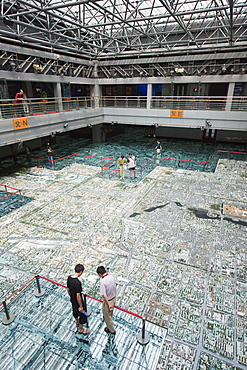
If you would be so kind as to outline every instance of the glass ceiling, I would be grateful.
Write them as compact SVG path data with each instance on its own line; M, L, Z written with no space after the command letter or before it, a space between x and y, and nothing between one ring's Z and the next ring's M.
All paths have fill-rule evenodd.
M114 57L148 56L163 52L171 54L190 50L199 51L240 48L246 47L247 35L246 31L247 17L246 0L134 0L61 0L2 0L0 24L0 39L13 43L42 49L56 53L69 54L91 59L104 59Z

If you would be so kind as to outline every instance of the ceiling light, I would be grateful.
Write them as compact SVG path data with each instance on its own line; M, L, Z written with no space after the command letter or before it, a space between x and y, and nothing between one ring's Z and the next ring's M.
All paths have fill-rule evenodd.
M17 66L15 62L13 61L11 61L10 64L11 70L14 71L16 70Z

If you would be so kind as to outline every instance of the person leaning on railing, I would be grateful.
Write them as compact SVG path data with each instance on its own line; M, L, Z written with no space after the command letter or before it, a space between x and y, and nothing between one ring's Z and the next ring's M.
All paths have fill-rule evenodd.
M22 89L20 89L20 91L16 93L14 102L15 106L15 116L16 114L19 118L20 117L24 115L23 105L24 93Z

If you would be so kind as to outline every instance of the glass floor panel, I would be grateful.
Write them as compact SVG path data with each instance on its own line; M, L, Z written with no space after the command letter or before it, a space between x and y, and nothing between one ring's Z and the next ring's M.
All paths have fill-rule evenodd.
M102 318L101 303L88 297L87 305L91 307L92 313L88 319L88 325L91 333L87 336L76 333L76 328L72 313L71 304L65 288L41 279L40 284L45 290L45 294L39 298L34 296L37 286L35 282L30 285L8 306L9 312L15 315L15 321L8 325L0 324L0 361L2 370L27 370L84 369L104 370L108 369L115 370L151 370L156 368L158 360L166 333L165 329L146 321L146 331L150 337L149 344L141 345L137 340L137 335L141 330L142 321L140 318L119 310L115 308L113 317L116 329L116 335L108 334L104 332L105 325ZM1 310L0 317L1 321L5 316L5 312Z
M16 209L21 207L34 199L27 197L17 194L14 194L6 198L6 193L2 191L0 191L0 217L1 217Z
M203 172L214 172L219 158L233 159L246 161L247 155L240 154L237 152L247 152L247 144L219 143L215 145L207 145L197 141L184 140L165 138L160 138L162 146L161 158L156 158L156 151L155 149L157 137L151 137L149 134L150 128L126 126L124 133L108 138L105 143L93 143L91 139L77 138L71 138L68 134L56 135L56 144L52 145L54 152L54 159L55 169L61 169L75 162L99 167L104 166L108 163L109 170L104 171L104 177L114 178L119 177L117 162L116 160L123 154L126 158L130 152L136 156L137 162L137 170L139 179L145 176L158 166L185 169ZM49 163L46 157L46 147L33 151L32 166L40 166L50 168ZM3 168L10 166L14 168L24 164L27 165L26 156L18 156L18 165L13 165L12 157L0 163ZM86 156L84 157L74 156L63 158L75 154ZM129 178L129 174L126 172L126 182ZM60 157L65 159L58 160Z

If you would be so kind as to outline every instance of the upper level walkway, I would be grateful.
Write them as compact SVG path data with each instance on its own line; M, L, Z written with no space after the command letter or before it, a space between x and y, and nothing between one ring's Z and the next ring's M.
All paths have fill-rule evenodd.
M233 132L233 139L237 130L242 133L247 131L247 122L245 116L247 108L247 97L228 99L224 97L155 97L151 99L144 97L103 97L99 99L93 99L85 97L77 98L69 98L29 99L18 104L14 104L12 99L0 102L0 147L23 141L31 140L80 128L93 127L93 140L99 142L105 140L100 124L114 124L150 126L158 130L164 128L172 130L177 128L190 129L198 129L191 135L191 131L187 130L186 138L201 140L202 132L209 129L218 131L218 140L225 141L224 133L219 135L223 130ZM182 137L180 130L176 135L169 133L169 137ZM166 136L166 134L157 131L157 135Z
M90 370L152 370L156 369L167 330L149 322L145 322L145 332L142 331L143 327L142 317L117 307L114 311L114 321L116 329L116 335L108 334L104 332L105 325L102 318L101 301L87 297L87 306L92 312L88 319L88 326L90 330L90 334L86 336L76 333L76 326L72 314L72 310L68 295L64 286L44 278L39 279L40 287L36 286L35 277L7 299L8 316L15 319L9 324L5 312L1 304L0 319L4 321L6 325L0 324L0 361L2 370L32 369L46 370L50 369L73 370L79 369ZM138 334L148 340L146 345L141 344ZM38 297L40 291L45 295Z
M33 98L26 100L19 104L14 104L13 99L3 100L0 103L0 118L15 118L21 116L31 116L41 114L46 114L71 111L76 110L90 108L103 108L107 107L116 108L135 108L158 109L180 110L235 111L247 111L247 96L230 98L223 96L212 97L206 96L156 96L149 99L144 96L104 96L100 98L81 97L63 98L57 98L59 97L41 99L39 98Z

